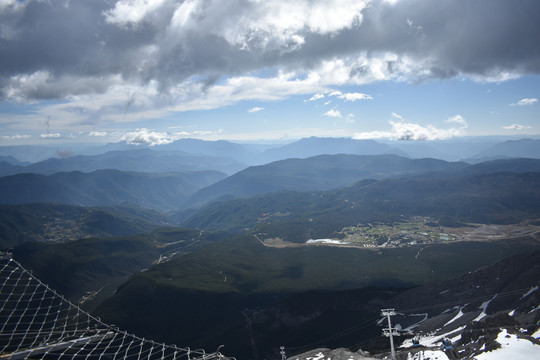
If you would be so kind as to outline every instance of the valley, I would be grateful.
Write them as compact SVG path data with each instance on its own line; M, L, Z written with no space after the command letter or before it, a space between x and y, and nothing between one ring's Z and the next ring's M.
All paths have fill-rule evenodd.
M85 0L0 0L0 360L540 360L540 0Z
M355 247L374 249L378 248L401 247L461 241L503 241L516 238L529 237L540 240L540 227L537 220L520 224L501 225L497 224L466 224L460 227L443 227L434 219L427 217L414 217L409 220L405 220L388 225L379 223L353 226L346 227L337 233L335 238L327 239L310 239L303 243L288 242L281 238L266 238L264 233L254 234L254 237L266 246L277 247L320 246Z
M279 358L278 344L297 354L316 346L362 348L382 357L389 344L380 337L379 314L381 307L395 307L405 311L449 302L470 314L462 319L479 317L479 309L461 303L469 297L492 298L496 293L523 294L540 283L513 261L504 271L510 274L504 284L483 275L467 281L459 279L507 258L540 251L540 159L499 159L471 164L434 159L410 159L401 151L379 154L389 146L379 146L369 155L357 154L373 143L309 138L281 149L259 148L258 159L276 159L271 163L257 164L250 147L194 142L145 151L116 151L111 154L21 165L9 171L38 169L43 174L15 173L0 178L0 245L43 282L103 320L129 332L158 341L208 349L225 344L228 352L239 359ZM210 169L217 155L225 156L229 147L249 166L232 161L223 162L237 166L231 175ZM459 314L454 309L443 314L428 310L424 316L437 318L417 324L426 332L439 330L428 324L444 324ZM204 169L179 171L177 164L197 165L192 154L185 159L174 148L196 151ZM492 301L488 319L520 302ZM519 324L530 326L533 316L520 315ZM106 163L123 164L122 170L99 168ZM326 154L319 154L322 143L337 146ZM282 158L287 152L314 156L304 158ZM414 315L399 318L399 324L407 328ZM155 172L134 172L153 162ZM533 309L520 305L522 315ZM530 257L527 264L535 264L535 257ZM531 297L526 304L539 304ZM523 142L528 146L536 146L537 142ZM352 153L339 153L350 148Z

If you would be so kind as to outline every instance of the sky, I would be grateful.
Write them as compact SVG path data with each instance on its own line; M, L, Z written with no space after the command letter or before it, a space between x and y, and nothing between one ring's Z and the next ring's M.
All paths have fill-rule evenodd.
M420 141L491 135L540 135L540 1L534 0L133 0L0 0L0 146L50 143L119 142L154 145L165 144L181 138L242 141L287 140L313 136Z

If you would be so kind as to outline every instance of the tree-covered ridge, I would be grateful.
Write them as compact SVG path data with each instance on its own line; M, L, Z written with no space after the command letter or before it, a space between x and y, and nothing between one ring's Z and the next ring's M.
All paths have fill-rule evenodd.
M405 216L430 216L440 220L445 225L457 225L461 222L486 223L518 223L525 219L534 219L540 217L540 173L495 173L456 177L421 177L379 180L365 180L345 188L323 192L280 192L247 199L239 199L213 203L191 216L183 225L190 227L238 231L256 227L256 231L273 233L277 236L286 236L291 241L303 241L310 238L327 237L342 230L345 226L354 226L361 223L399 221ZM278 233L286 231L288 235Z

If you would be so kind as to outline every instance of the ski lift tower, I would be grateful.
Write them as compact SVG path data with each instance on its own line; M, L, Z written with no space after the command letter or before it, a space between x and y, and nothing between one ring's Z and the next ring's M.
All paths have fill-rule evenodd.
M396 328L392 328L391 323L391 318L389 317L396 315L395 309L381 309L381 315L387 317L388 324L388 328L384 328L383 331L383 335L389 337L390 339L391 350L391 354L392 360L396 360L395 355L395 351L394 347L393 336L399 336L399 333L398 333Z
M280 350L281 358L283 360L287 360L286 354L285 352L285 348L284 346L280 346Z

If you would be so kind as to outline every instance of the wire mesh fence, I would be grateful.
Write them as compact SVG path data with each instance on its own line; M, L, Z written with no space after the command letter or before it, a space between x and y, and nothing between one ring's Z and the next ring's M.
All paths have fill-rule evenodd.
M104 323L78 307L50 288L26 270L7 253L0 253L0 359L86 359L90 360L123 359L173 360L178 359L197 360L228 359L218 351L211 353L159 343L132 335Z

